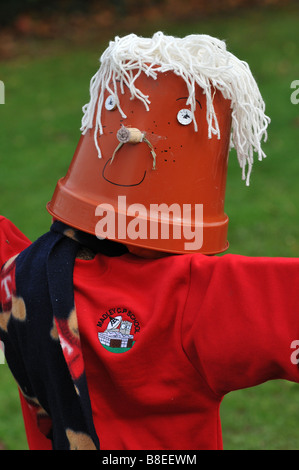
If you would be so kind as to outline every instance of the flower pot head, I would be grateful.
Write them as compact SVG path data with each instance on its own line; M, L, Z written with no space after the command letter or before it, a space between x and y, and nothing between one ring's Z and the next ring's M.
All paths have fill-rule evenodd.
M58 181L54 194L47 208L55 218L81 230L137 247L171 253L199 252L209 254L224 252L228 246L227 236L228 218L224 210L228 157L231 147L236 149L243 177L248 185L255 151L260 160L265 156L261 148L261 141L267 137L266 131L269 119L264 112L264 104L256 83L247 65L228 52L223 42L205 35L192 35L181 39L159 33L150 38L141 38L132 34L112 41L101 57L101 66L90 83L90 102L84 106L80 140L66 176Z

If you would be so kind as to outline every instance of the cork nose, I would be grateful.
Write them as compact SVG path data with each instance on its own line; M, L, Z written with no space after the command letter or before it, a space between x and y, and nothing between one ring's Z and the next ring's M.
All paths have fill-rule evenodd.
M142 142L144 135L139 129L135 128L129 128L122 126L117 132L117 139L118 139L120 143L130 143L134 144Z
M146 137L145 133L140 131L138 128L128 128L123 125L117 132L116 136L119 142L118 146L116 148L113 153L112 157L110 161L110 164L114 161L115 155L122 146L127 143L135 144L143 142L147 144L150 150L153 160L153 169L156 170L156 154L153 146L149 140Z

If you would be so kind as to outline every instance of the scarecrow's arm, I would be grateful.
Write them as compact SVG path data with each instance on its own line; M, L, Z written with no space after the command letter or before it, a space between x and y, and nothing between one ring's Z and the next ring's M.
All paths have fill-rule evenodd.
M27 437L30 449L51 449L51 441L44 436L37 427L37 421L45 421L42 409L35 400L31 400L27 395L26 399L20 391L21 402ZM0 215L0 267L10 259L29 246L31 242L8 220ZM2 309L3 297L6 292L6 286L4 282L0 290L0 341L2 337L5 351L7 356L6 360L13 361L17 363L19 367L13 368L20 371L15 377L20 389L23 388L28 394L30 386L22 365L22 358L18 356L18 351L12 344L7 334L8 315Z
M30 241L14 224L4 217L0 215L0 269L5 262L10 258L18 253L30 245Z
M209 258L207 266L203 269L201 257L192 259L190 291L186 306L183 327L184 348L189 358L198 370L205 378L211 389L219 395L237 389L250 387L272 379L285 379L299 383L299 259L277 258L253 258L234 255Z

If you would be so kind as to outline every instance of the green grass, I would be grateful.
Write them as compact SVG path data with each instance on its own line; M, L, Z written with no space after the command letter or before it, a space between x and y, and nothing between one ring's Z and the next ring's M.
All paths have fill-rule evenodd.
M232 393L225 397L222 406L221 416L222 420L224 447L227 450L298 450L298 412L297 399L299 391L298 384L285 381L270 381L260 386Z
M160 28L166 33L180 36L191 33L207 33L226 40L229 50L249 63L259 85L272 121L265 150L268 156L266 160L255 163L250 186L241 181L241 172L233 152L230 158L227 189L226 210L230 218L229 232L230 252L253 256L299 256L299 194L298 183L299 171L298 148L299 107L290 103L290 83L299 77L298 6L288 10L249 10L243 13L202 19L192 23L143 25L139 33L147 35ZM6 84L6 104L0 107L0 137L1 213L11 219L32 241L47 230L51 221L44 207L52 194L57 180L65 174L78 140L82 105L88 101L88 82L97 68L97 59L107 43L99 42L73 49L70 45L56 42L51 52L44 53L42 44L30 58L25 56L0 64L0 78ZM298 385L276 380L252 389L235 392L225 397L221 410L225 449L299 449L297 420L299 413L297 406ZM0 365L0 441L9 449L25 449L26 443L18 401L18 395L6 365Z
M18 390L12 377L7 364L0 364L0 443L2 443L6 449L13 450L24 450L28 449L20 407Z

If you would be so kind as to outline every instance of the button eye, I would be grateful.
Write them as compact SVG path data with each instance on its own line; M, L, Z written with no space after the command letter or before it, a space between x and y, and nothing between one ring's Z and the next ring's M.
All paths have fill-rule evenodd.
M116 100L116 99L113 95L109 95L106 100L105 102L105 106L106 110L110 111L115 109L117 105Z
M177 119L180 124L185 125L189 125L193 120L193 113L188 109L181 109L178 113L177 115Z

